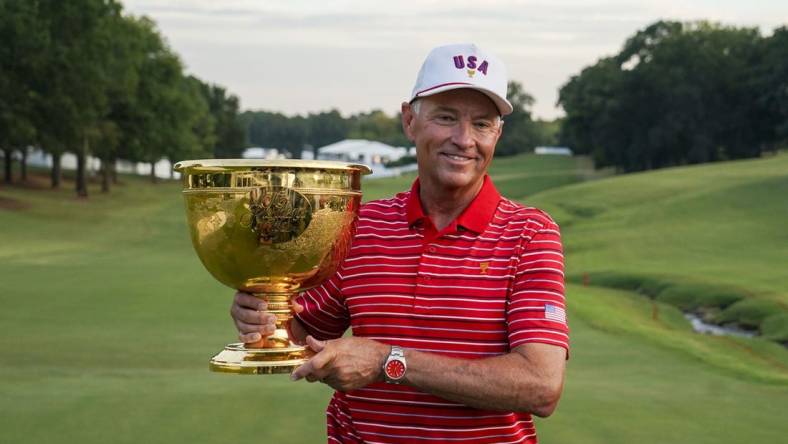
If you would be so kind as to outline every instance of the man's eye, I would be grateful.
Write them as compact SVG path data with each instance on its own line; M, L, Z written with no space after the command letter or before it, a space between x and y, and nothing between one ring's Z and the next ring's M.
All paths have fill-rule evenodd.
M476 121L475 123L474 121L474 126L479 129L485 129L483 130L489 129L493 127L492 123L488 121Z
M435 116L437 121L447 123L452 123L456 120L453 116L445 114Z

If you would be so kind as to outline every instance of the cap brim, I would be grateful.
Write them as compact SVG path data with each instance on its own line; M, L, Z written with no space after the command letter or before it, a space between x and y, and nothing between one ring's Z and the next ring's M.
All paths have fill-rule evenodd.
M451 90L464 88L473 89L483 93L489 97L497 107L501 116L509 115L513 112L513 107L509 101L490 90L470 83L457 82L447 84L438 86L417 93L411 100L412 101L418 98L425 97Z

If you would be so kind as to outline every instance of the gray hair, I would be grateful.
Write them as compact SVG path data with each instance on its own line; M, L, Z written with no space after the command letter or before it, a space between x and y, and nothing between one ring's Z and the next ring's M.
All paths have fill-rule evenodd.
M414 115L418 115L420 111L421 105L421 100L417 98L411 104L411 109Z

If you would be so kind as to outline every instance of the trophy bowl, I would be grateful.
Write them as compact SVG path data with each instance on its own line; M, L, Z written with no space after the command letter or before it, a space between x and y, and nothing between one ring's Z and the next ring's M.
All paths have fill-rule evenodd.
M253 294L267 302L267 311L277 315L276 331L258 342L230 344L210 360L210 370L220 372L250 374L288 373L304 362L307 355L305 348L292 342L287 333L287 323L292 319L291 300L300 292L317 286L334 273L349 249L361 201L361 176L372 171L365 165L325 161L239 159L184 160L175 164L174 169L182 174L187 220L194 249L206 269L220 282L231 288Z

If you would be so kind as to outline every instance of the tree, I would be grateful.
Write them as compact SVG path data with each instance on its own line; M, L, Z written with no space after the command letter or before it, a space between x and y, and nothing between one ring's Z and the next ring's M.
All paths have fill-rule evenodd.
M338 110L333 109L327 112L322 112L314 114L310 113L306 119L309 144L317 148L343 140L347 138L350 125L348 121L342 117Z
M393 117L389 116L381 110L373 110L367 113L360 113L350 117L350 129L348 137L355 139L363 139L379 141L394 146L410 146L411 142L407 139L402 130L401 123L401 118L399 114Z
M219 135L216 134L214 117L210 113L209 105L202 94L199 80L193 77L182 77L172 96L173 116L177 122L173 123L175 131L169 133L168 141L164 148L164 157L169 161L171 165L180 160L187 158L201 158L210 157ZM236 134L231 137L238 137ZM173 172L171 168L171 178ZM224 136L228 137L225 132Z
M138 141L138 149L137 154L140 160L151 164L150 176L152 181L156 182L155 169L155 164L164 157L168 146L179 143L186 127L183 117L179 114L183 106L178 88L181 80L182 67L178 58L158 41L156 49L150 52L148 60L143 64L137 104L137 111L142 125L135 136Z
M182 141L181 145L174 145L165 154L171 164L184 159L195 158L207 158L212 156L218 138L215 127L216 123L214 116L210 113L210 106L203 92L203 82L194 76L189 76L183 79L182 85L186 108L184 116L191 127L192 140L186 139Z
M25 180L26 168L27 147L34 144L36 140L33 101L37 95L32 81L43 61L41 55L48 44L47 35L42 32L37 15L37 4L33 2L9 2L1 1L0 6L0 44L0 149L4 154L4 182L12 183L12 166L13 152L18 149L22 154L22 180Z
M273 147L285 150L295 158L300 158L305 144L306 144L309 130L306 119L302 116L288 117L280 113L261 111L245 112L238 121L248 121L247 136L250 143L266 147Z
M110 176L117 158L124 157L130 160L152 162L151 175L155 179L153 164L164 157L172 161L182 157L205 156L219 145L239 152L243 145L243 134L237 122L238 99L216 85L208 87L196 78L184 76L182 63L165 43L150 19L123 15L121 4L113 0L76 0L65 2L54 0L0 1L0 95L0 147L6 160L6 180L11 181L11 160L16 149L21 152L23 178L28 145L39 144L53 156L52 187L60 185L60 156L67 151L75 152L78 160L76 187L78 195L87 196L86 158L90 154L96 154L102 161L102 191L109 191ZM209 98L215 107L217 118L210 113Z
M92 141L93 152L101 161L101 192L109 192L120 146L128 141L130 128L130 109L134 107L139 81L139 73L147 55L145 51L145 40L152 31L148 21L125 16L115 15L105 22L101 39L112 44L112 50L108 52L102 72L107 103L107 107L96 123Z
M762 45L761 62L756 66L752 81L757 94L755 100L760 111L760 118L765 127L764 131L767 135L764 139L764 145L773 149L779 146L788 144L788 28L784 26L775 30L771 36L763 40Z
M264 111L246 111L237 118L246 135L247 142L254 145L283 149L289 152L293 157L300 158L304 147L311 146L317 148L349 138L374 140L396 146L406 146L410 145L401 128L401 120L399 115L391 117L379 109L354 115L344 119L337 110L333 110L317 113L310 113L306 117L298 115L290 117L280 113Z
M495 156L506 156L533 150L537 143L537 131L531 117L531 108L534 103L534 98L524 90L521 84L515 81L510 81L507 88L507 98L513 107L513 112L509 115L504 117L504 126L502 135L495 152Z
M106 36L111 34L111 23L121 15L121 5L111 0L77 0L66 2L54 0L37 0L38 28L47 35L49 44L42 55L45 61L33 77L38 100L34 101L35 123L42 145L53 155L53 186L59 186L60 156L66 148L77 155L76 193L80 196L87 196L86 159L89 153L91 140L96 138L102 126L102 119L107 111L106 84L111 81L105 74L104 69L112 53L112 47Z
M171 162L192 156L206 157L215 140L213 120L209 113L208 104L203 95L203 84L197 78L184 76L182 63L165 43L151 20L144 17L138 19L128 18L133 49L132 54L136 56L132 69L134 82L133 88L120 88L120 99L116 102L111 117L118 127L118 155L132 161L150 163L150 178L156 183L155 166L158 161L165 158Z
M203 96L207 102L211 116L213 117L215 138L212 149L214 158L235 158L240 157L244 147L245 133L238 116L240 104L237 96L230 94L221 86L202 83L201 89Z
M753 69L761 63L760 36L756 29L725 27L705 22L684 23L660 21L647 27L628 39L619 54L601 59L594 65L585 69L561 88L558 99L567 114L561 132L562 142L573 147L576 152L593 154L598 166L614 165L627 172L676 165L756 156L760 154L767 117L755 101L757 89L751 80Z

